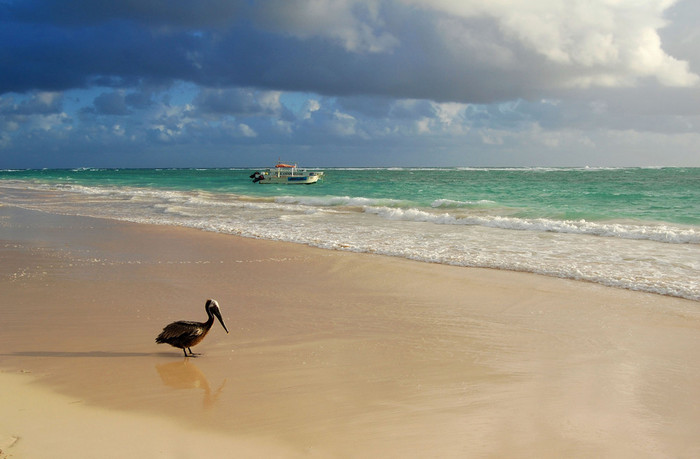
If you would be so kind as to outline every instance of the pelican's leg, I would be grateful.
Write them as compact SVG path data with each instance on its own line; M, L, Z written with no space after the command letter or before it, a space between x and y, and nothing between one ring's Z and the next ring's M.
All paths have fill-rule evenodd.
M184 347L183 349L182 347L185 358L186 357L188 357L187 353Z
M190 354L191 357L195 357L201 354L197 354L193 353L190 347L186 348L189 350Z

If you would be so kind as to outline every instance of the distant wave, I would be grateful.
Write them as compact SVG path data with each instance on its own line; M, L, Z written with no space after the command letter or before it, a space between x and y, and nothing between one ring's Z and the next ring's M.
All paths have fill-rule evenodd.
M694 228L662 224L638 224L595 222L584 220L561 220L545 218L524 218L499 215L456 215L449 212L453 209L467 209L475 207L487 209L497 204L489 200L471 201L461 201L442 199L433 202L430 209L423 209L410 202L395 199L342 196L281 196L251 200L238 196L230 196L224 201L209 193L122 187L96 187L71 184L39 184L36 188L43 189L50 188L90 195L102 195L131 200L164 200L172 204L187 202L194 203L198 202L209 205L253 208L257 206L267 209L271 205L277 205L288 210L294 210L293 206L302 206L296 211L313 212L325 208L343 208L375 215L386 220L422 222L443 225L472 225L507 230L565 233L635 240L647 240L675 244L700 244L700 230Z
M490 200L468 201L461 201L446 199L439 199L432 202L430 207L437 208L456 208L465 207L482 206L486 206L496 204L496 202Z
M445 225L473 225L508 230L566 233L639 240L648 240L667 243L684 244L700 244L700 231L689 228L684 228L666 225L636 225L612 223L599 223L582 220L575 221L567 220L555 220L543 218L529 219L500 216L477 216L459 217L446 213L433 213L414 208L406 209L387 207L366 207L365 212L374 214L385 219L422 222Z
M342 171L546 171L582 171L629 170L660 169L664 167L622 167L600 166L579 166L559 167L537 166L515 166L511 167L503 166L486 166L482 167L472 166L436 166L432 167L426 166L394 166L390 167L307 167L307 169L313 169L333 171L333 170Z
M371 198L361 197L339 196L281 196L275 198L275 202L287 204L296 204L308 206L313 206L334 207L338 206L359 207L377 206L394 207L400 207L405 205L406 201L387 198Z
M119 168L108 168L88 167L78 167L80 168L68 169L71 172L75 172L79 173L86 172L118 172L125 169Z

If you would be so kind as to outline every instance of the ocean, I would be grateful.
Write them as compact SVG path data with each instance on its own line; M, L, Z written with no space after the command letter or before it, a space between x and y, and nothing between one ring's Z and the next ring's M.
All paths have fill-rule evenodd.
M249 177L256 169L128 169L0 170L0 203L40 211L107 218L153 224L183 226L247 237L291 242L329 249L379 254L433 263L529 272L700 301L700 168L325 168L323 181L313 185L254 185Z

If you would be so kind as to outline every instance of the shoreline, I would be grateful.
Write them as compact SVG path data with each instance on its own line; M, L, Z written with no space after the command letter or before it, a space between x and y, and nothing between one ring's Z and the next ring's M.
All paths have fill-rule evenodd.
M290 242L334 250L386 255L432 263L532 273L700 301L700 286L696 280L699 274L696 260L700 255L700 236L697 225L671 224L667 220L636 215L579 215L551 214L545 207L526 215L513 214L508 205L502 208L494 202L480 210L479 203L445 200L439 192L422 203L391 201L389 207L372 193L345 187L327 190L330 195L276 192L271 196L252 196L249 180L233 180L227 175L204 181L194 173L186 178L152 176L152 171L138 176L153 181L153 186L139 187L117 175L97 173L93 180L103 177L114 186L101 186L77 174L42 182L16 182L2 189L8 203L33 209L59 213L119 219L139 223L181 226L259 239ZM605 190L611 183L598 183ZM692 207L683 207L692 214Z
M600 455L619 457L692 456L700 453L700 443L693 431L700 421L699 388L700 315L698 302L534 274L440 265L376 255L333 251L286 243L250 239L189 229L47 214L0 205L0 281L5 297L0 315L7 326L0 338L0 382L27 396L7 400L9 413L21 414L28 403L48 396L56 414L79 419L68 399L90 411L98 426L125 429L147 419L160 419L155 436L162 441L185 431L209 453L239 451L244 458L266 453L279 457L420 457L496 456L585 457ZM11 415L0 426L0 449L7 455L33 452L30 457L42 457L38 435L53 439L52 457L74 457L76 443L37 413L27 414L12 431ZM219 301L230 336L217 324L194 351L204 353L199 359L183 359L181 350L152 342L162 327L173 320L204 320L203 302L211 296ZM110 443L104 438L82 446L87 454ZM145 442L143 452L160 454ZM21 438L8 448L5 438Z

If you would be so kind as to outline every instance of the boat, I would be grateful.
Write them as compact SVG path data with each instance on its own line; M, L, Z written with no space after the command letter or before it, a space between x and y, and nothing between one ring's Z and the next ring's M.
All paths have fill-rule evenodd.
M300 169L295 163L294 165L278 162L273 168L269 168L261 172L257 171L250 176L253 183L268 184L313 184L318 182L323 176L323 172L315 171L309 171L305 169Z

